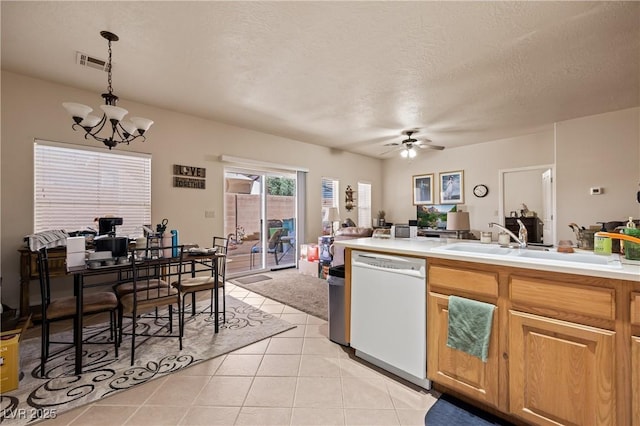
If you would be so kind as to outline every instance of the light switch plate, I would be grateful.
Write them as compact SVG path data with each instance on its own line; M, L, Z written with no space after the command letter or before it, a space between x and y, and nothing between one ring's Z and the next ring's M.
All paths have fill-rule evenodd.
M598 195L602 194L602 188L600 187L591 187L590 190L590 194L593 195Z

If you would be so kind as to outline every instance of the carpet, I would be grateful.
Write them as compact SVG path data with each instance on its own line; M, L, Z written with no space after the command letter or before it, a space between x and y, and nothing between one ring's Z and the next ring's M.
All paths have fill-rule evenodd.
M266 297L280 302L293 307L304 312L326 320L328 317L328 285L327 281L313 276L302 275L297 269L284 269L261 274L269 277L272 279L247 284L243 283L238 279L229 280L231 283Z
M447 394L443 394L428 411L425 417L425 426L431 426L511 426L511 423L492 415Z
M74 375L74 349L70 348L47 361L46 378L38 378L40 355L40 337L22 341L20 347L20 367L25 376L20 382L17 390L0 395L0 424L22 425L38 421L53 413L60 414L73 408L89 403L215 357L227 353L295 327L289 323L227 295L226 306L227 323L221 326L218 335L214 334L214 322L207 314L186 318L183 342L183 351L179 351L178 338L137 338L136 356L134 365L130 366L130 337L125 336L117 359L112 344L85 344L83 375ZM167 321L150 318L138 322L151 332L162 330ZM72 332L68 331L55 336L68 341L72 341ZM97 339L107 340L108 330ZM99 331L105 324L90 327ZM173 326L177 328L177 317L174 317ZM85 336L93 332L86 327Z

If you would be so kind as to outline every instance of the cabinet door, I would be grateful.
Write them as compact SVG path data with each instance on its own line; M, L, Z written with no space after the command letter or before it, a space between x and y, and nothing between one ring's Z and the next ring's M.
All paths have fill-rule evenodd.
M632 337L632 357L631 361L632 383L632 393L631 397L632 405L632 421L634 426L640 426L640 337Z
M488 359L486 363L475 357L447 346L448 326L448 296L436 293L430 293L427 314L428 319L427 324L427 361L428 365L427 369L429 378L434 381L489 405L497 407L498 400L498 309L494 313L494 318L491 335Z
M615 332L515 311L509 311L509 393L511 413L535 424L604 425L614 425L616 420L614 355Z

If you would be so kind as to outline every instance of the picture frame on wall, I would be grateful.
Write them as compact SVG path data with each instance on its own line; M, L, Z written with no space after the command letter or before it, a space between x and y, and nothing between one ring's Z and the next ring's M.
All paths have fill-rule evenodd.
M414 175L412 178L413 204L418 205L433 204L434 190L433 188L434 184L434 174L425 174L421 175Z
M464 203L464 178L463 171L458 171L444 172L439 174L440 196L440 204L457 204Z

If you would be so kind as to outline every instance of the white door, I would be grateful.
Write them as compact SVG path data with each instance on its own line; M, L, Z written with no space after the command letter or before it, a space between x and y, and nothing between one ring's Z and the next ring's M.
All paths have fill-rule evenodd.
M553 189L552 170L547 168L542 174L542 202L543 240L544 244L555 244L554 226L553 224L554 220L553 213Z

